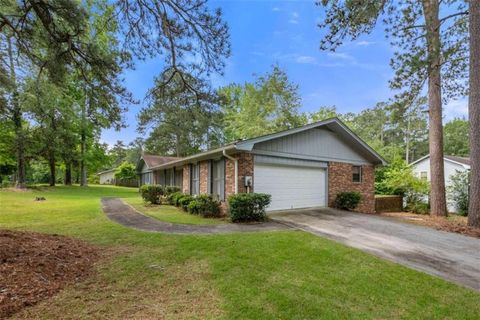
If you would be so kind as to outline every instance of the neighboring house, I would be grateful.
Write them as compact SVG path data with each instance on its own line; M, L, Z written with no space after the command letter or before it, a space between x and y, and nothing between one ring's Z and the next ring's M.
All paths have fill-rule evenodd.
M445 183L447 190L450 183L450 177L458 171L462 172L470 170L470 158L444 155L444 167ZM414 174L418 177L427 181L431 181L430 168L430 159L429 155L427 155L411 163L410 166L412 166ZM456 212L457 210L456 205L450 202L447 204L449 212ZM447 194L448 197L448 191Z
M115 184L115 174L116 168L111 169L107 170L97 173L97 174L99 177L99 183L102 184Z
M154 174L152 169L166 163L180 159L176 157L161 156L153 155L148 155L144 154L140 159L137 165L137 173L138 171L140 185L149 184L159 184L166 185L165 180L160 179L161 173L158 169L154 176ZM170 185L170 181L168 181L168 185Z
M362 201L356 210L364 212L374 212L374 166L386 163L377 153L357 136L337 118L327 120L280 132L229 144L219 148L154 166L148 168L153 172L150 183L181 186L183 192L191 194L212 194L222 201L222 208L226 209L225 200L232 194L246 192L266 193L273 197L268 210L279 210L301 208L333 206L337 193L345 191L359 191L362 195Z

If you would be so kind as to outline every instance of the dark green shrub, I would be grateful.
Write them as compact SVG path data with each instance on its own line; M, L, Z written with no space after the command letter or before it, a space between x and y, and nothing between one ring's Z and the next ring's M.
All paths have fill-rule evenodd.
M164 194L164 190L162 186L160 185L144 185L140 187L140 193L145 202L148 202L152 204L160 204L161 202L160 197Z
M194 200L194 198L190 195L183 194L178 200L179 207L181 207L184 211L188 211L188 206L190 202Z
M196 197L189 203L188 208L188 212L192 214L198 214L204 217L219 217L221 213L220 208L220 202L213 199L211 195L204 194Z
M359 192L342 192L338 193L335 202L336 209L337 208L345 210L352 210L356 208L361 200L362 196Z
M168 204L178 206L178 200L183 194L182 192L178 191L179 192L174 192L167 195L167 200Z
M418 201L407 203L407 204L405 208L406 211L410 211L417 214L429 214L430 210L429 205L427 202L418 200L420 201Z
M166 186L165 189L165 195L168 196L174 193L180 192L180 188L176 186Z
M240 194L233 195L228 198L231 220L234 222L261 221L263 221L266 219L266 215L265 208L269 205L271 200L271 196L267 194L255 193L242 193Z

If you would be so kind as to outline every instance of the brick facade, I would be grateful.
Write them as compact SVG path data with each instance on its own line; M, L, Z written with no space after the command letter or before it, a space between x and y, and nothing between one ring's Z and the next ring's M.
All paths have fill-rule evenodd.
M244 152L242 153L238 153L232 156L233 157L238 160L238 192L243 193L247 192L244 182L245 176L253 176L254 165L253 154ZM234 161L226 158L225 178L226 176L225 185L225 190L226 200L231 195L235 193L234 179L235 179L234 173L235 173L234 165ZM250 189L250 192L253 192L253 185Z
M355 210L355 211L367 213L375 213L374 184L374 167L371 165L362 165L362 182L358 183L354 183L352 180L352 164L333 162L329 162L328 167L328 207L334 207L336 195L340 192L346 192L351 191L360 192L362 195L362 199L359 205Z
M183 175L182 188L182 192L188 194L190 193L190 167L188 164L183 166Z
M209 189L208 184L210 180L208 174L209 176L209 169L210 161L206 160L208 161L203 161L199 163L200 167L200 174L199 178L200 178L199 182L200 188L199 187L200 194L203 194L208 193Z

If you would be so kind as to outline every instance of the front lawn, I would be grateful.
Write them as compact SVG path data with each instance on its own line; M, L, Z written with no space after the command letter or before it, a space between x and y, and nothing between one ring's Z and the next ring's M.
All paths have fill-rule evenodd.
M168 205L157 205L145 204L141 198L124 198L123 201L131 205L138 211L156 219L167 222L183 224L208 225L217 224L222 224L226 223L226 219L214 218L205 218L201 216L197 215L193 215L186 212L174 206Z
M101 211L100 196L116 196L135 202L139 197L137 190L118 187L94 187L86 188L74 187L60 187L22 192L0 191L0 224L2 228L19 229L62 234L83 239L101 247L106 257L98 266L98 274L83 282L68 288L51 299L17 314L18 318L129 318L260 319L344 319L349 318L476 319L480 313L480 293L375 257L365 253L307 233L296 231L218 235L169 235L137 231L120 226L107 219ZM44 196L47 200L43 202L33 202L34 196Z

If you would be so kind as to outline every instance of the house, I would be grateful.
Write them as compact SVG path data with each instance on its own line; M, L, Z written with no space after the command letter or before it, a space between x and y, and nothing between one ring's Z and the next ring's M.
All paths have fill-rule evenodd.
M454 156L444 155L444 167L445 183L447 190L451 183L449 178L458 171L463 172L470 170L470 160L469 158ZM425 180L430 181L430 159L429 154L409 164L413 168L413 173L418 177ZM453 203L449 202L447 204L447 208L449 212L456 212L457 210L456 206ZM447 191L447 201L448 199L448 189Z
M115 184L115 174L116 168L112 168L114 169L111 169L99 172L97 174L99 177L99 183L102 184Z
M172 161L178 160L180 158L174 157L151 155L144 154L139 160L137 164L137 171L139 178L140 185L149 184L174 185L176 184L171 184L170 180L166 181L161 178L162 174L162 171L157 169L154 175L153 168Z
M336 117L300 127L233 143L208 151L156 165L148 168L152 174L150 183L181 186L182 191L189 194L212 194L222 202L222 209L226 209L225 201L231 194L247 192L267 193L273 197L268 211L302 208L333 206L337 193L345 191L359 191L362 195L362 201L356 210L364 212L374 212L374 166L386 163L384 159L356 135ZM141 180L146 183L146 179Z

